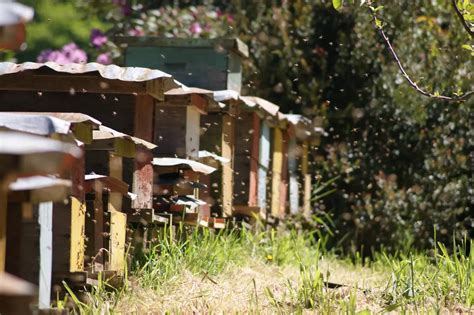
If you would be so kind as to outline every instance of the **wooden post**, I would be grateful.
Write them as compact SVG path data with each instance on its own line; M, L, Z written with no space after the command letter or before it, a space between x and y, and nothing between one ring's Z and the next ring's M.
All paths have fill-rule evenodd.
M78 199L74 197L70 197L71 205L70 203L71 211L70 234L70 272L84 271L84 260L85 248L84 244L85 232L85 215L86 209L85 203L83 203Z
M297 214L299 211L299 191L298 174L297 165L298 167L297 150L298 150L296 140L293 136L289 141L288 158L289 172L289 176L290 212L292 214Z
M7 227L7 199L8 193L6 183L8 182L2 178L0 178L0 273L5 271L6 249L6 239L7 235L6 231Z
M154 112L154 100L152 96L146 95L137 95L136 97L134 119L134 136L150 142L154 141L153 140L153 134Z
M302 170L304 181L304 193L303 208L303 212L305 216L310 216L312 211L311 206L311 176L309 172L309 144L306 140L303 144L302 168Z
M100 189L95 191L95 196L93 204L93 210L94 214L92 218L94 219L94 227L93 232L94 238L93 243L94 245L92 253L96 256L104 247L104 211L103 198L102 185L99 185ZM105 261L104 260L105 255L102 253L92 262L94 266L95 271L95 264L100 264L102 269L103 269Z
M109 264L108 268L111 270L122 271L124 266L125 253L124 251L125 247L126 219L126 214L122 213L122 194L117 192L111 192L109 195L109 202L108 206L110 218L110 228L109 235L110 233L109 246ZM122 157L111 154L110 156L109 165L110 176L122 180L123 169L122 162Z
M186 139L185 143L186 149L186 156L189 158L195 159L197 160L199 156L200 132L200 112L193 106L186 106L186 136L185 134Z
M261 119L255 111L252 115L253 119L252 129L253 133L252 134L252 142L250 162L250 168L249 191L249 199L248 206L258 206L258 175L259 153L260 131L260 123Z
M39 294L38 307L41 309L50 309L51 297L52 273L53 245L53 202L44 202L39 204L38 209L38 220L40 231L40 237L39 241L40 253L39 277L38 281L39 287Z
M262 121L259 145L259 158L258 181L258 206L260 207L262 216L266 218L267 198L267 175L270 163L270 128L268 124L264 121Z
M122 180L123 178L123 161L121 156L115 155L113 153L109 153L109 176ZM114 192L113 192L109 194L110 201L114 203L118 209L122 209L122 198L123 198L122 194Z
M275 217L279 216L280 208L280 192L281 176L283 160L283 156L282 152L283 148L283 141L282 130L279 128L274 128L274 144L272 164L272 184L271 207L271 214Z
M136 152L136 157L134 160L134 168L133 179L132 192L137 195L136 199L132 201L132 208L137 209L153 209L153 178L154 174L153 167L152 163L153 157L152 153L148 149L137 147ZM115 193L113 193L115 199L120 197ZM117 178L118 174L116 176L112 176ZM120 198L122 198L121 194ZM121 210L121 204L120 207Z
M112 270L122 272L125 266L125 250L126 230L126 226L127 216L123 213L118 210L113 203L109 203L110 225L110 230L109 251L110 253L109 270Z
M228 217L232 216L233 198L233 172L234 150L235 141L234 136L234 118L228 114L224 114L222 121L222 139L221 143L222 151L222 156L230 160L230 163L223 164L222 169L222 209L224 217Z
M283 160L281 172L280 195L280 207L279 214L281 218L284 218L286 214L288 194L288 156L289 138L289 134L287 129L283 133L283 137L282 156Z

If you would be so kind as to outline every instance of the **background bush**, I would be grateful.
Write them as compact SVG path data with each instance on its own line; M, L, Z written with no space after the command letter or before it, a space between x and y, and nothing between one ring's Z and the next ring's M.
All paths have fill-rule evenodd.
M328 134L313 153L314 177L330 178L341 175L337 183L338 192L315 206L315 210L331 212L335 227L334 245L341 245L345 251L362 250L366 255L381 247L392 250L414 246L422 248L433 247L435 229L439 240L449 244L452 237L461 238L463 234L474 231L473 207L474 199L473 179L474 159L474 98L463 103L449 103L426 98L418 94L407 85L374 28L369 14L365 10L351 8L336 12L328 1L248 1L244 0L214 1L170 1L82 0L77 2L77 21L101 20L93 27L100 28L111 38L115 34L196 37L240 36L251 48L251 57L245 67L245 93L258 95L279 104L285 112L303 113L313 118L315 124L324 126ZM471 43L447 1L389 0L377 2L385 7L380 12L385 28L408 71L421 87L448 95L473 88L473 57L462 45ZM64 34L65 25L48 24L48 36L42 37L35 32L43 28L45 12L38 10L36 20L42 24L33 23L29 27L30 45L28 51L19 55L20 60L31 59L31 53L49 46L55 48L64 44L56 34ZM101 52L84 42L85 38L82 30L70 34L94 56ZM107 45L113 57L120 64L120 49ZM73 4L57 1L70 9Z

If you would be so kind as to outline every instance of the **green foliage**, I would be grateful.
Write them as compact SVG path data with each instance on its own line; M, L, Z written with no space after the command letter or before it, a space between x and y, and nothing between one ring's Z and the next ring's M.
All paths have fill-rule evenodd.
M26 61L35 61L40 51L47 49L57 49L70 42L75 42L80 48L88 48L90 32L92 28L97 28L106 30L110 25L102 22L95 16L89 16L85 20L73 2L69 1L53 0L30 1L23 0L22 2L34 8L35 12L35 16L33 22L27 24L27 35L26 42L28 46L26 50L16 54L16 58L21 62Z
M434 244L433 225L441 241L448 243L453 234L458 240L466 232L473 231L474 221L471 209L474 197L472 176L474 139L473 122L474 97L462 103L449 103L424 97L407 84L372 22L373 16L367 6L371 6L397 52L406 70L418 85L436 94L449 95L461 94L472 88L472 45L449 1L394 0L321 2L317 1L224 1L204 2L134 0L122 2L131 5L132 12L125 13L119 6L101 0L83 0L77 3L89 21L98 17L110 26L109 35L125 34L190 37L240 36L251 48L251 58L245 64L245 94L256 94L280 105L283 111L307 114L319 126L324 126L328 133L317 150L313 152L313 173L318 178L332 178L339 175L336 192L315 203L315 213L330 212L334 225L334 245L341 245L346 252L362 252L363 260L381 247L393 252L398 248L431 248ZM44 10L38 3L38 17L53 11L55 19L65 19L59 29L45 27L28 33L33 37L30 46L61 46L60 35L69 32L83 32L78 38L86 39L88 31L82 31L84 24L70 28L73 10L70 4L48 0L49 8ZM472 23L472 3L464 0L456 2L465 20ZM48 39L44 41L34 40L35 36Z

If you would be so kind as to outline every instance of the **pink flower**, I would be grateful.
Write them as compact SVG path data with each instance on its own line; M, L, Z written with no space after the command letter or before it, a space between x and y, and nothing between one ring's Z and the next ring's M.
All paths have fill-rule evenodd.
M97 48L103 46L108 40L107 36L101 31L98 29L92 29L91 32L90 37L90 41L93 46Z
M234 22L234 18L233 15L229 14L225 17L227 18L227 22L230 24L232 24Z
M70 43L65 45L64 45L60 52L64 57L64 58L67 62L65 63L86 63L87 61L87 55L84 50L80 49L75 43ZM60 63L59 61L56 62ZM62 56L61 59L63 59Z
M144 34L145 34L143 30L138 28L133 28L128 31L128 34L131 36L144 36Z
M51 60L51 56L53 52L53 50L51 49L46 49L41 51L37 58L37 62L42 63L48 62L49 61L53 61Z
M203 30L201 26L198 22L194 22L191 26L190 29L189 29L192 34L199 34L203 32Z
M97 56L96 62L102 64L107 65L112 63L112 59L109 53L102 53Z

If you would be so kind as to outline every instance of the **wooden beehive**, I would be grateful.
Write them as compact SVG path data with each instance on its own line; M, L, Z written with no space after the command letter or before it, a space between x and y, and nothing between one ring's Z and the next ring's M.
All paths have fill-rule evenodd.
M156 103L154 130L154 142L158 145L157 156L166 157L171 157L190 158L197 159L200 148L200 125L201 115L207 114L207 107L213 102L213 94L211 91L194 88L176 88L165 93L165 101Z
M203 198L211 197L215 202L211 207L212 211L221 216L228 217L232 216L233 202L234 194L233 190L234 180L234 173L233 169L235 146L235 127L238 110L237 103L231 100L228 107L224 110L219 110L214 112L210 112L201 119L201 127L203 131L201 135L201 149L217 154L224 158L229 160L229 163L222 164L218 171L212 174L209 179L204 181L208 182L211 186L208 191L210 196L203 196Z
M59 189L59 186L52 185L33 177L22 183L12 183L15 177L23 175L48 174L55 173L64 174L65 169L70 169L80 156L76 146L40 137L10 132L0 132L3 146L0 153L0 179L2 183L0 187L0 272L5 271L5 265L14 272L38 283L43 280L42 286L40 286L40 304L49 306L49 297L51 286L52 264L52 201L65 197L66 191ZM40 253L40 262L35 266L35 262L31 260L30 253ZM34 216L34 205L39 203L43 206L38 209L37 222L31 221ZM38 248L39 238L44 237L45 248ZM18 232L24 224L26 229L25 233ZM39 224L40 230L31 229L35 224ZM9 196L8 190L13 190L14 195ZM43 272L37 271L40 267L44 267ZM46 177L46 182L54 180ZM16 261L15 257L20 257L21 261ZM23 221L24 215L28 222ZM7 203L10 196L11 202ZM9 257L7 262L5 257ZM7 211L11 207L11 211Z
M248 58L248 48L241 40L234 38L225 39L177 38L143 37L116 37L117 42L127 45L125 53L125 65L130 66L138 66L161 70L171 74L179 81L188 86L203 88L211 90L234 90L240 93L242 80L242 58Z
M155 182L157 188L155 194L155 204L154 208L157 216L168 213L173 214L173 219L171 223L178 223L182 221L187 224L199 224L201 216L199 208L206 203L198 199L199 192L204 186L199 183L200 173L209 174L215 171L215 169L204 164L195 161L175 158L155 158L154 160L156 177Z
M128 185L124 182L118 179L102 175L92 174L86 176L85 186L86 188L86 201L87 207L85 233L87 241L86 252L86 267L92 277L99 272L112 272L118 275L123 274L126 265L125 261L126 257L125 251L126 243L127 215L121 211L120 204L117 204L117 198L113 198L111 194L118 194L128 197Z

